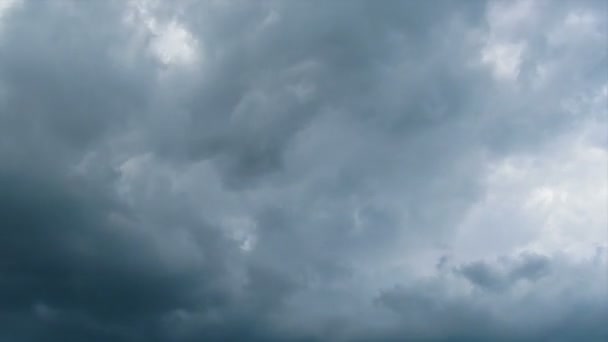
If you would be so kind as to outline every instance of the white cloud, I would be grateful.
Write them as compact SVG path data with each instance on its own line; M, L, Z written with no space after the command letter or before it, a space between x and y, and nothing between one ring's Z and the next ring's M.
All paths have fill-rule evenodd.
M8 15L9 15L11 11L17 8L22 4L22 0L0 0L0 34L2 31L4 18Z
M593 140L597 130L601 130L605 123L599 123L594 119L589 119L564 136L558 137L535 153L512 154L489 165L484 200L475 205L459 228L459 233L454 244L454 254L473 259L488 255L508 254L523 250L532 250L544 253L565 252L576 258L589 258L597 247L607 247L606 237L608 224L608 179L605 174L608 169L608 158L605 147L598 146Z
M488 43L483 49L481 58L483 63L489 64L492 68L494 76L499 79L503 79L512 81L517 79L522 61L522 55L525 51L523 43L500 43L494 42L492 43Z
M156 8L161 4L156 1L131 1L124 18L126 23L132 25L136 29L143 29L142 34L150 38L144 40L147 47L152 54L163 64L167 66L188 65L195 65L202 62L200 41L181 23L174 18L170 19L162 18L156 14Z

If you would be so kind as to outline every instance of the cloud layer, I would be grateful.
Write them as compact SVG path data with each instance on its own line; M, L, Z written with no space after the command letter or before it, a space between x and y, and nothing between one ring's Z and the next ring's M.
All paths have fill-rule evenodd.
M601 341L608 338L604 318L608 316L608 197L606 115L608 96L608 40L605 1L471 1L467 2L373 1L77 1L0 0L0 341L367 341L371 340L402 341Z

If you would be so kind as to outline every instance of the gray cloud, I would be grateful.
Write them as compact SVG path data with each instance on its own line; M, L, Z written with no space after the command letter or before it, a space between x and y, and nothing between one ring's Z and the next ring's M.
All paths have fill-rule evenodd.
M80 340L101 341L158 341L239 340L255 341L460 340L601 340L608 335L600 320L607 314L605 241L597 241L607 221L590 202L605 203L607 194L596 191L607 183L591 171L600 170L606 147L598 127L605 127L606 83L606 26L604 2L485 2L448 3L397 1L378 4L370 1L328 2L163 1L97 2L23 0L0 6L0 341Z
M496 291L502 291L507 289L514 285L518 280L526 280L533 281L545 276L549 271L550 267L550 263L546 256L532 254L526 254L519 257L519 260L513 261L504 260L501 267L494 267L483 261L477 261L463 266L457 271L473 284L487 290Z
M409 333L412 339L451 340L486 340L490 339L523 341L544 340L570 341L579 339L599 342L608 332L601 322L606 313L606 294L599 295L593 291L606 292L600 288L594 289L572 280L576 275L586 282L605 282L605 276L598 275L591 260L576 265L558 256L552 259L543 256L526 253L514 260L506 256L495 262L479 261L458 267L455 280L448 270L444 270L425 280L384 290L376 299L378 304L397 314L401 321L400 332L394 332L388 336L401 336ZM462 276L475 287L471 289L456 280ZM592 296L596 302L588 302ZM520 295L526 288L525 295Z

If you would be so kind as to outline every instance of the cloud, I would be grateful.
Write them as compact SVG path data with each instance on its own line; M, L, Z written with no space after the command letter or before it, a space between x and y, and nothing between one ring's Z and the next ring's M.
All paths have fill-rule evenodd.
M550 257L527 253L514 256L503 256L495 261L479 260L456 267L451 271L443 270L425 279L383 290L377 298L377 303L399 316L399 323L387 337L397 339L408 334L413 339L448 340L485 340L489 339L527 341L540 340L554 340L565 341L577 339L593 341L602 339L607 333L601 318L606 312L607 297L603 288L607 277L597 266L597 258L574 262L564 255ZM585 280L579 282L571 280L578 277ZM601 267L605 267L605 260Z
M282 341L433 340L602 340L608 333L600 323L606 312L606 180L606 36L605 3L598 1L551 3L545 1L444 3L397 1L378 5L370 1L328 2L163 1L83 2L67 1L0 1L0 187L0 340L183 341L212 340Z
M547 273L550 266L549 260L545 256L533 254L525 254L516 262L507 262L498 269L482 261L478 261L464 265L458 271L469 281L480 288L492 291L501 291L506 290L514 285L518 280L527 280L532 281L542 277Z

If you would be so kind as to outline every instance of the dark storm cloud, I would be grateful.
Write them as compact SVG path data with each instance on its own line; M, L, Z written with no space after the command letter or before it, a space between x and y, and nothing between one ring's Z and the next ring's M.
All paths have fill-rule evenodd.
M496 2L335 1L331 2L155 1L18 1L0 12L0 341L181 341L452 340L599 340L608 334L599 322L607 306L598 269L606 265L600 251L596 263L577 262L530 253L460 262L444 256L428 278L410 275L407 268L431 254L446 255L469 209L484 198L486 164L520 150L535 151L570 129L574 122L558 100L606 81L593 73L605 71L606 54L597 47L602 38L585 31L564 45L543 35L573 10L600 12L603 4L566 2L547 8L537 26L507 31L487 17ZM515 87L495 76L499 64L480 61L481 52L494 39L519 39L528 43ZM535 85L535 68L545 61L566 71L548 73L547 84ZM574 24L586 25L583 14ZM545 309L554 313L534 318ZM585 284L581 279L593 279L596 285ZM576 53L568 50L576 40ZM518 293L530 289L526 299Z
M397 108L382 108L377 98L386 90L404 88L402 93L391 96L409 96L410 88L419 86L413 77L410 84L391 84L390 67L408 52L410 43L413 54L427 55L434 46L433 39L440 39L444 31L432 28L433 22L450 19L449 9L420 4L414 5L395 2L380 8L363 1L348 3L336 2L321 10L319 3L285 4L272 2L262 6L238 2L229 2L217 8L207 9L204 3L185 9L184 20L196 32L200 32L205 49L222 51L220 56L206 60L205 74L200 77L197 96L181 103L190 116L186 145L177 147L178 151L190 151L192 159L216 157L224 180L231 185L246 184L275 170L284 168L284 150L290 146L298 132L312 120L327 111L341 111L349 118L361 119L373 125L392 126L401 125L408 130L416 130L418 125L431 124L433 119L421 103L408 106L406 113L399 103ZM446 93L453 91L457 76L449 70L437 70L438 80L411 95L412 102L435 93L450 106L459 96ZM478 2L457 11L461 20L478 20L484 3ZM274 12L281 14L279 22L262 26ZM413 65L393 72L416 73L420 65ZM306 93L306 87L312 87L310 99L301 99L297 92ZM204 20L188 13L200 13ZM425 72L422 77L433 77ZM417 56L407 56L413 61Z
M146 209L127 208L115 200L99 185L79 179L54 179L43 176L18 175L2 173L1 217L4 229L1 243L2 289L2 315L9 322L16 317L27 316L35 322L25 324L18 333L33 334L32 340L44 339L57 333L59 339L73 329L84 334L101 340L134 337L138 340L150 338L161 317L176 308L193 309L226 305L227 296L222 283L226 259L230 256L230 247L210 229L194 229L206 224L193 220L175 208L162 208L162 212L144 214ZM164 253L162 245L180 242L154 235L155 226L171 222L173 234L184 235L195 242L201 255L194 258L185 258ZM47 310L49 315L38 312Z

